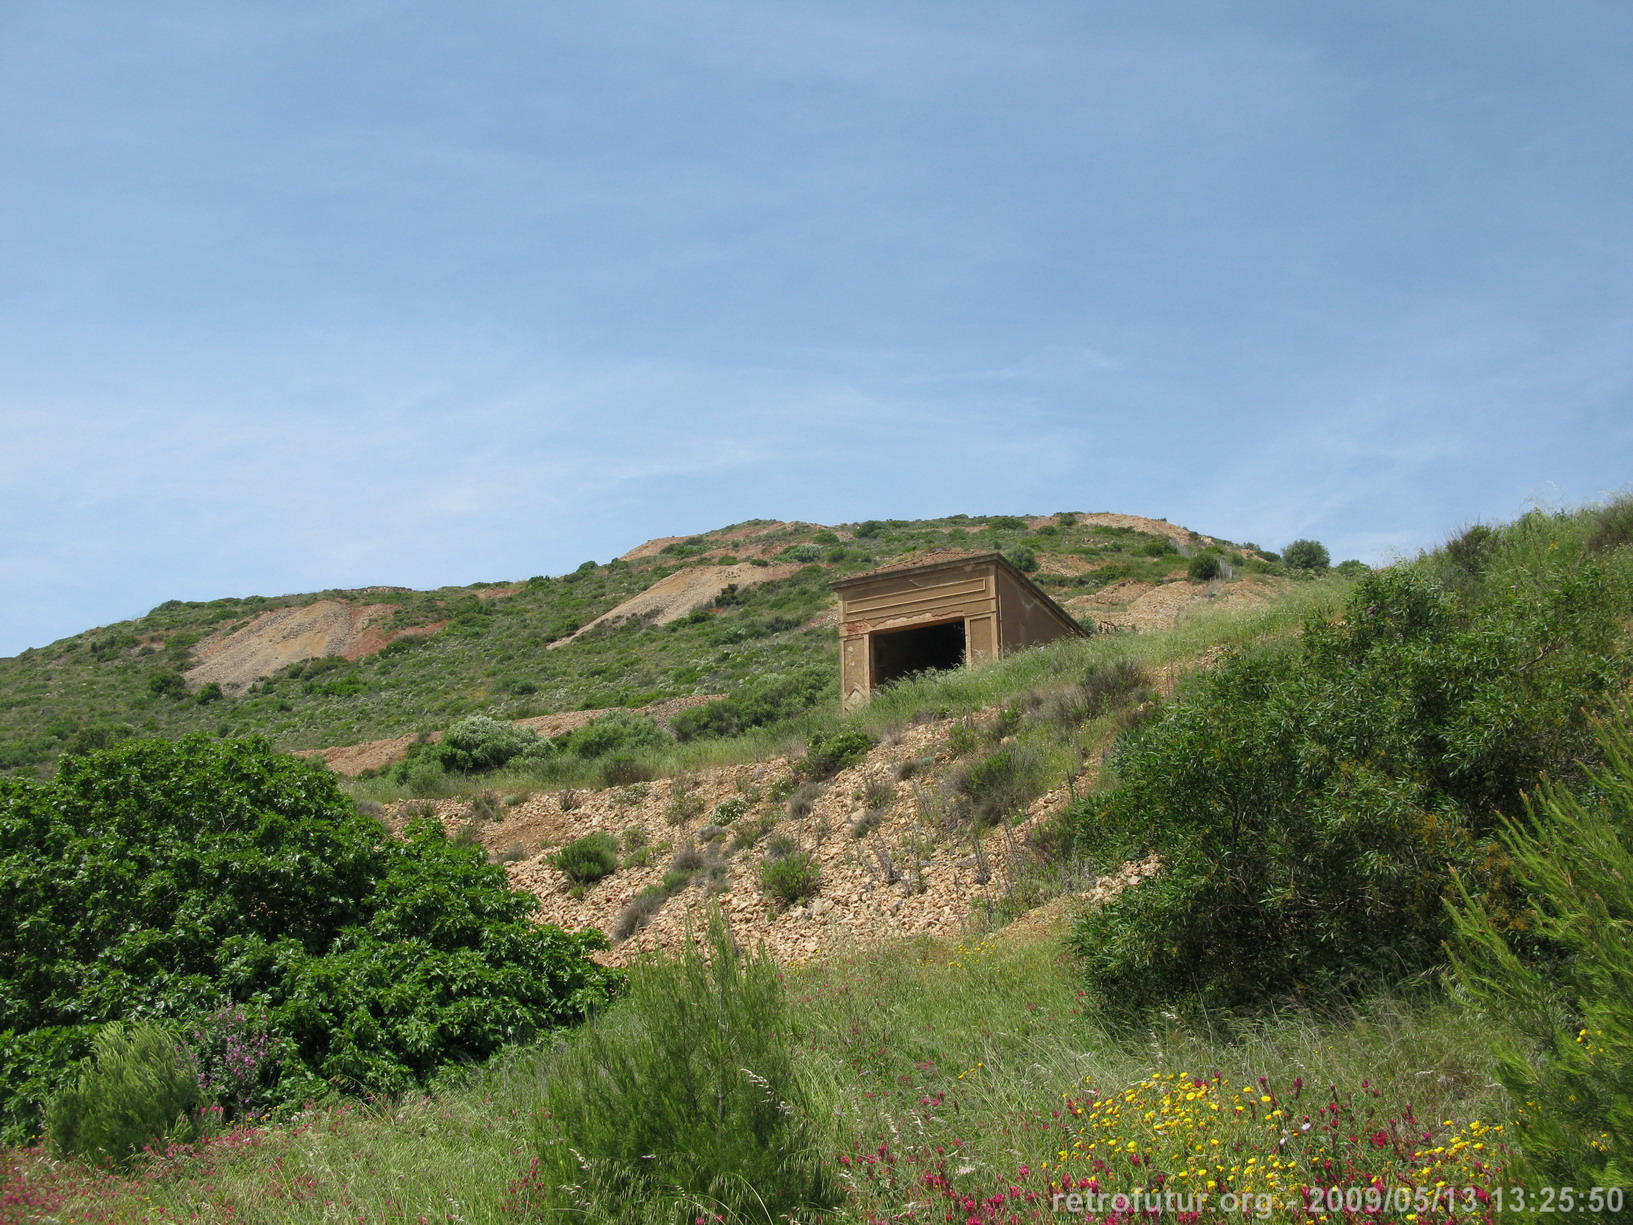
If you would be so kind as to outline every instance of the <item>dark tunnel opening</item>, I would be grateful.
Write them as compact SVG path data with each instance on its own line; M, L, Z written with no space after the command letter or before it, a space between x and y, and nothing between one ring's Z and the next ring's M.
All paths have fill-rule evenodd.
M958 621L871 634L872 666L872 684L876 687L915 672L954 669L964 665L966 650L965 621Z

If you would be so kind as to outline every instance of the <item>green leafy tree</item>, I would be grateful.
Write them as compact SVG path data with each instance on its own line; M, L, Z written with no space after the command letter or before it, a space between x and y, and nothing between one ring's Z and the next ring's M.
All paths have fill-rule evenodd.
M1074 810L1070 826L1082 849L1106 865L1156 851L1166 864L1162 877L1087 915L1074 940L1108 1008L1146 1009L1188 999L1212 1006L1241 1006L1278 998L1332 999L1362 984L1391 981L1441 963L1447 924L1442 899L1458 864L1477 869L1501 812L1518 810L1523 790L1545 773L1568 774L1594 744L1583 704L1604 700L1631 672L1619 619L1633 610L1627 580L1587 563L1519 592L1501 581L1473 603L1461 602L1432 577L1432 566L1401 565L1360 580L1341 619L1309 623L1300 642L1242 652L1203 677L1116 753L1117 787Z

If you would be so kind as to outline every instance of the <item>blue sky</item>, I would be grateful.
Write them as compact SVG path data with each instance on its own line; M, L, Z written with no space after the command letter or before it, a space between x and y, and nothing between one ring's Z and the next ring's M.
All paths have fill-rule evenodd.
M390 0L18 0L0 12L0 656L137 614L162 601L392 583L422 587L561 572L643 541L756 517L822 521L1077 509L1144 513L1271 548L1304 535L1374 563L1417 550L1469 522L1603 497L1633 480L1633 9L1611 0L1346 2L598 0L596 4Z

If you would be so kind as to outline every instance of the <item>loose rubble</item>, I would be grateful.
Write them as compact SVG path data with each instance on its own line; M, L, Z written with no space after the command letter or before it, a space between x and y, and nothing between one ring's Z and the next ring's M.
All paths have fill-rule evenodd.
M794 762L786 758L706 769L688 776L602 790L540 793L503 807L497 820L477 816L468 800L410 801L390 805L386 821L398 831L413 811L434 811L450 835L476 839L506 864L512 884L540 898L539 920L574 930L590 927L618 934L620 914L644 891L660 886L677 852L693 850L704 859L688 884L672 893L648 921L600 956L609 964L626 964L646 954L680 946L706 906L720 904L740 937L786 962L910 935L956 936L988 926L1017 869L1032 855L1026 840L1032 829L1082 794L1098 763L1072 782L1036 799L1022 820L976 835L948 827L936 801L939 780L952 760L946 740L957 719L910 725L825 784L806 786L791 805L785 795L798 784ZM791 840L821 871L820 890L804 903L780 909L761 889L759 871L773 839ZM549 860L566 843L596 830L619 839L621 869L592 886L576 887ZM1099 901L1148 877L1157 867L1147 860L1096 883L1085 897Z

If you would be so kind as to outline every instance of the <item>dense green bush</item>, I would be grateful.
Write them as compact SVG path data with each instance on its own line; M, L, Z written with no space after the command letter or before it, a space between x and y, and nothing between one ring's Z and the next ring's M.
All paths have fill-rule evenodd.
M482 1060L504 1045L577 1020L615 987L617 978L587 958L603 941L597 932L575 936L530 922L535 899L509 890L503 868L488 865L480 848L454 845L431 818L416 820L399 842L345 797L324 768L273 752L261 741L190 737L179 742L137 741L65 760L48 784L0 779L0 886L12 916L0 929L0 1058L28 1075L0 1085L0 1115L22 1129L40 1100L39 1088L62 1076L85 1045L73 1028L142 1015L201 1017L231 1000L260 1006L293 1053L281 1080L285 1095L302 1095L329 1085L398 1090L420 1082L446 1064Z
M187 695L186 682L178 672L157 672L150 676L147 686L148 693L154 697L179 700Z
M1290 569L1298 571L1316 571L1328 569L1330 563L1329 551L1319 541L1300 539L1292 542L1286 546L1281 555L1281 560Z
M553 744L529 729L482 715L471 715L448 726L441 740L430 753L446 771L458 773L479 773L501 768L520 758L542 758L553 752Z
M671 735L651 716L623 710L614 710L557 739L562 748L580 757L592 759L617 754L635 754L644 750L659 749L672 743Z
M524 1189L534 1210L572 1220L642 1221L723 1217L732 1222L783 1222L837 1206L840 1198L833 1167L813 1122L810 1097L796 1070L796 1041L777 966L764 954L743 954L718 913L710 921L707 956L690 942L679 959L634 970L629 1001L576 1035L548 1070L537 1140L538 1165Z
M1016 569L1026 573L1035 572L1039 568L1039 564L1036 553L1032 548L1022 545L1018 545L1006 551L1004 556Z
M1130 736L1115 755L1116 787L1071 812L1066 845L1102 867L1156 850L1165 862L1164 876L1087 915L1075 943L1107 1008L1144 1009L1184 999L1228 1007L1287 997L1330 998L1357 985L1401 978L1442 962L1447 923L1441 899L1457 864L1482 873L1500 813L1518 811L1523 791L1545 773L1567 776L1594 746L1584 705L1603 701L1632 671L1620 619L1633 610L1633 589L1625 552L1605 566L1583 558L1578 521L1536 516L1508 529L1486 580L1459 598L1435 577L1436 558L1362 578L1338 621L1309 623L1301 641L1243 651L1200 677L1155 721Z
M196 1060L175 1036L155 1024L140 1022L127 1026L115 1021L103 1027L95 1038L93 1055L81 1065L77 1078L57 1091L46 1113L47 1136L53 1150L60 1156L80 1158L100 1164L122 1164L146 1146L190 1142L200 1133L201 1088Z
M1464 986L1488 1014L1488 1036L1498 1060L1499 1077L1515 1101L1526 1104L1509 1125L1520 1155L1508 1178L1538 1186L1611 1187L1624 1185L1633 1166L1633 944L1627 937L1633 926L1633 743L1626 713L1600 737L1608 765L1587 778L1576 794L1554 784L1536 795L1525 820L1506 824L1501 838L1531 909L1515 913L1475 899L1465 890L1456 909L1456 965Z
M687 709L675 716L671 723L671 730L678 741L685 742L701 739L734 737L743 730L741 708L734 699L726 698Z
M682 711L670 724L676 738L683 741L715 737L726 738L759 726L766 726L799 713L837 694L837 676L832 663L822 663L750 678L730 698Z
M1187 576L1192 582L1207 582L1219 578L1222 573L1222 563L1219 555L1209 552L1200 552L1190 560L1187 570Z
M614 836L601 830L581 837L567 844L551 858L551 863L577 884L592 884L614 873L618 866L618 844Z

